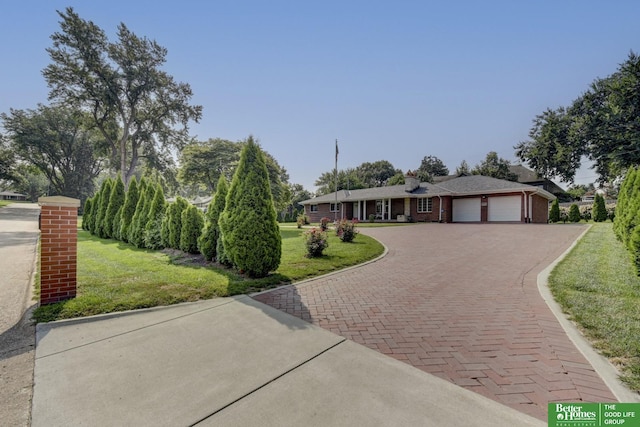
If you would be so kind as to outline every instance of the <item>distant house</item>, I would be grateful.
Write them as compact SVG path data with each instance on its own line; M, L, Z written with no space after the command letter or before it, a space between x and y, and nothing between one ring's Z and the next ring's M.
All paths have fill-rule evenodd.
M0 192L0 200L11 201L25 201L27 200L27 196L23 194L16 193L9 191L4 191Z
M509 168L511 172L518 176L518 182L542 188L552 194L561 199L565 198L566 194L565 190L560 187L552 181L548 179L540 177L536 172L521 165L511 165Z
M312 222L319 222L321 218L367 220L370 216L381 221L390 221L469 222L525 222L544 223L548 222L549 202L557 197L540 187L478 175L453 177L438 183L420 182L410 170L405 177L405 184L393 186L353 190L343 190L303 201L304 211Z

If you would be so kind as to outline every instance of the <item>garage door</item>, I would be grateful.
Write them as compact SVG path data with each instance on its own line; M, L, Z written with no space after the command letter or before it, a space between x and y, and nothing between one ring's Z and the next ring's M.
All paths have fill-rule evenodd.
M452 205L452 218L454 222L477 222L481 221L481 205L480 198L466 198L464 199L454 199Z
M488 221L521 221L521 196L496 197L490 197L488 200Z

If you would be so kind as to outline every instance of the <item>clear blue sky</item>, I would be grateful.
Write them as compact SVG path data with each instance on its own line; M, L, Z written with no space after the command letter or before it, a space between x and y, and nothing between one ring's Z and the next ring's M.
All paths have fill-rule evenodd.
M38 103L47 103L48 90L40 71L50 62L45 49L51 45L50 35L59 29L57 11L72 5L82 18L92 20L112 37L120 21L138 35L154 39L169 50L166 69L178 81L189 83L194 91L193 103L204 106L202 122L191 125L191 133L202 140L217 137L236 141L253 134L290 174L290 181L313 191L316 178L334 167L334 142L339 139L339 169L384 159L404 171L417 168L425 155L436 155L453 171L464 159L473 167L491 151L515 162L513 146L527 137L533 117L548 107L568 106L595 78L609 76L632 50L640 52L640 1L543 0L539 1L301 1L145 1L129 0L91 1L23 0L4 2L0 14L0 112L8 112L9 108L35 108ZM594 182L595 172L583 169L578 176L577 182Z

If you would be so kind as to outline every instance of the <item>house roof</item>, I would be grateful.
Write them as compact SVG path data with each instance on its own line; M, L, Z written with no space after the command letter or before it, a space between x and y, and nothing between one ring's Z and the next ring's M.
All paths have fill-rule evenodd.
M536 172L521 165L510 165L509 168L510 172L516 174L518 178L518 182L531 182L544 180L544 178L541 178Z
M18 193L17 193L10 191L0 191L0 196L17 196L26 197L26 195Z
M383 199L449 196L467 196L485 194L508 193L520 193L524 191L538 194L549 200L555 199L554 195L541 188L525 184L478 175L463 176L445 181L438 184L434 184L423 182L414 190L409 192L405 190L405 185L401 185L353 190L338 190L337 201L342 202ZM323 203L331 203L336 201L336 192L299 202L303 205Z
M511 165L509 168L511 172L518 176L518 182L531 184L546 183L546 188L555 194L560 194L566 192L554 182L549 179L539 176L536 172L521 165Z

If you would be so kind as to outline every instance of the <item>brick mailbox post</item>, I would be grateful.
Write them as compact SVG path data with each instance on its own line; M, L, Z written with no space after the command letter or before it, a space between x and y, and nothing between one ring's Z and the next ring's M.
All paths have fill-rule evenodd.
M41 241L40 276L41 285L40 300L41 305L51 304L76 297L77 277L77 228L79 200L61 196L39 197L38 202L41 207L40 219Z

